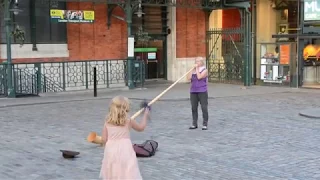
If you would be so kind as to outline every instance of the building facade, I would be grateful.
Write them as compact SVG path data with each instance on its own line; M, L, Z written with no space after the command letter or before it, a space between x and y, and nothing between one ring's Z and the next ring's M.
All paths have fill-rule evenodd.
M21 46L19 41L12 37L12 58L14 63L53 62L84 61L111 60L123 60L127 59L128 52L127 23L116 17L124 17L125 13L123 9L118 6L113 8L110 17L110 5L104 3L82 2L71 2L51 0L46 1L32 0L24 0L19 2L19 8L23 11L16 15L11 15L14 22L14 26L19 26L25 33L25 40L23 45ZM151 38L147 45L143 44L135 43L136 52L135 53L136 58L145 60L147 55L143 50L152 48L156 49L156 54L157 66L151 64L155 63L150 59L147 65L148 72L146 72L149 78L162 78L174 81L183 75L194 63L195 57L202 57L206 58L208 49L206 32L210 28L227 28L240 26L240 14L238 9L217 10L212 12L197 8L180 7L166 6L150 7L146 6L142 8L145 14L142 18L133 17L132 28L133 34L137 33L139 26L143 25L145 30ZM50 9L83 10L93 10L95 15L94 23L55 23L50 20ZM0 58L3 62L6 60L6 48L5 27L4 18L0 16L1 21L0 36L1 41Z
M193 6L191 2L186 1L185 6L157 5L153 6L143 5L142 9L145 14L139 18L133 11L131 34L136 35L140 33L141 28L148 33L148 39L146 43L135 42L134 57L138 60L145 61L145 74L147 79L161 78L173 81L182 76L192 65L196 57L206 57L211 81L243 83L245 76L245 67L249 65L252 81L248 84L257 84L280 85L294 87L318 87L320 83L320 67L319 59L320 55L319 18L320 0L251 0L249 10L250 16L250 24L245 23L244 12L238 6L228 7L218 7L214 10ZM14 63L61 62L91 62L91 66L78 68L73 63L69 68L70 74L79 69L89 69L87 73L92 74L90 69L99 62L101 67L104 66L105 61L119 63L126 60L128 56L128 27L125 19L126 9L118 5L93 2L73 2L66 0L25 0L19 2L19 7L22 11L18 14L11 13L14 28L18 26L26 33L24 43L21 47L19 40L12 37L12 57ZM53 23L49 11L53 9L94 11L94 23ZM7 59L4 16L0 13L0 62ZM124 74L124 68L120 69L110 64L109 76L119 76L117 74ZM70 87L76 86L75 77L53 77L60 80L65 79L73 83ZM124 84L125 77L114 77L118 83L121 78ZM61 70L52 70L52 63L46 68L52 71L63 71ZM245 44L245 36L250 38L250 43ZM242 2L242 0L226 0L235 3ZM244 32L250 32L250 36L246 36ZM90 82L87 82L86 87L90 86Z
M253 69L255 68L255 75L256 82L273 85L284 85L294 87L307 87L318 88L320 85L320 65L319 61L320 55L319 42L320 34L319 22L320 0L297 0L293 1L277 0L265 1L261 0L257 0L255 5L257 12L255 23L256 25L256 50Z

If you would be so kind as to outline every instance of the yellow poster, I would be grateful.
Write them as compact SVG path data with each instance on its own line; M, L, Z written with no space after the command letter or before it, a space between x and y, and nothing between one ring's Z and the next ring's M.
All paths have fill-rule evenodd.
M57 22L74 23L93 23L94 21L94 11L73 10L62 10L52 9L50 10L51 22Z
M63 13L64 15L63 10L58 10L52 9L51 8L50 13L51 18L55 17L60 18L64 19L63 18Z
M87 20L94 20L94 11L83 11L84 13L84 19Z

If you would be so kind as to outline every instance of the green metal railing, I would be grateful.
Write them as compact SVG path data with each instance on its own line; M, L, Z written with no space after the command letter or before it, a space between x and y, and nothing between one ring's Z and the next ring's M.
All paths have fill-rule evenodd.
M0 96L5 96L7 93L7 83L6 78L7 80L6 75L6 67L4 65L0 65Z
M239 84L244 83L245 72L244 71L244 55L245 51L244 47L244 32L245 32L243 28L214 28L206 32L207 37L207 48L208 52L207 57L207 63L209 74L208 78L210 82L229 83L235 84Z
M94 80L93 73L93 68L96 67L97 71L97 80L98 88L109 88L113 85L118 86L127 85L127 60L100 60L98 61L89 61L55 62L33 63L24 63L14 64L14 75L15 83L15 87L16 93L23 93L22 88L29 90L24 92L29 95L31 91L34 94L50 92L55 92L86 89L93 89ZM143 61L133 60L133 80L135 87L143 87L145 79L145 66ZM2 64L0 67L0 95L7 95L7 88L6 65ZM32 77L36 81L24 80ZM34 92L32 87L36 87ZM22 87L18 87L20 83Z
M32 95L38 95L39 91L38 90L38 83L37 78L38 80L38 74L33 72L31 69L21 69L15 66L14 65L12 69L13 75L12 83L15 90L15 94L18 98L19 96ZM0 96L6 96L8 91L8 89L7 82L8 84L7 75L7 65L0 65Z

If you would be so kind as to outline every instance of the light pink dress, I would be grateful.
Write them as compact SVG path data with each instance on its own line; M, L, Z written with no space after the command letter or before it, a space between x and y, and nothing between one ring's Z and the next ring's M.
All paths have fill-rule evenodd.
M128 121L125 126L115 126L110 124L106 124L104 128L107 128L108 134L108 139L104 151L104 156L102 161L102 165L100 173L100 177L104 180L142 180L135 151L134 151L130 137L130 130L131 128L130 121Z

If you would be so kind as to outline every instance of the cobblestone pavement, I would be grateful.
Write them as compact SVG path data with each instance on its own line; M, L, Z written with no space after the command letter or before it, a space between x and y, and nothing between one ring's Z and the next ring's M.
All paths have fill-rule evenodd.
M41 97L25 98L18 98L14 99L6 98L0 98L0 108L4 107L13 106L17 106L35 104L44 104L61 102L80 101L98 99L109 99L119 94L135 99L152 99L168 87L170 86L166 84L155 87L140 89L128 90L128 88L104 89L98 89L98 97L93 97L93 90L79 91L70 91L66 92L52 93L40 94ZM209 84L209 94L210 98L217 98L235 96L243 96L265 94L270 94L282 92L301 92L305 91L310 92L316 91L314 90L299 89L280 87L253 86L243 90L243 86L238 85L222 84ZM189 99L189 95L188 90L190 88L190 84L186 84L182 83L174 86L171 90L166 93L160 100L164 101L187 100Z
M159 142L159 150L154 157L139 159L140 169L145 180L273 180L281 179L302 180L320 179L320 120L304 118L298 115L299 110L306 108L319 106L320 93L314 92L285 92L271 94L217 98L209 100L210 118L208 131L196 130L188 130L191 120L190 106L188 101L161 101L153 105L152 120L145 132L140 133L132 132L133 142L139 143L151 138ZM0 154L0 180L18 179L31 180L47 180L51 179L64 180L79 180L98 179L103 149L93 144L88 143L85 139L90 131L100 131L108 106L109 100L103 99L70 102L12 107L5 107L0 109L0 125L1 129ZM80 157L74 160L66 160L61 157L60 149L80 151ZM139 101L132 101L133 111L138 109Z

